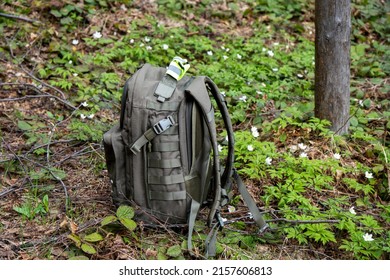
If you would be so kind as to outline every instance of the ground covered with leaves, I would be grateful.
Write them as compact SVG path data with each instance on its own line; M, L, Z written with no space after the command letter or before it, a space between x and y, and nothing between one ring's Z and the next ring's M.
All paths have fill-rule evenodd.
M194 238L195 252L191 255L186 249L186 228L172 228L162 225L154 228L134 222L132 208L115 209L112 203L110 185L105 165L102 136L118 119L122 89L125 81L143 63L166 66L174 55L187 58L191 64L190 75L210 75L226 97L234 126L236 143L236 166L271 226L271 230L259 235L240 196L234 192L233 198L221 215L227 219L225 228L219 233L216 259L389 259L390 250L389 81L390 68L389 33L389 4L385 1L352 1L351 92L350 133L344 136L335 135L327 129L329 122L314 118L314 1L252 1L216 1L206 0L182 1L164 0L130 1L90 0L76 1L4 0L0 8L0 259L203 259L204 242L209 230L201 218L197 224ZM226 132L219 126L219 147L223 156L226 152Z

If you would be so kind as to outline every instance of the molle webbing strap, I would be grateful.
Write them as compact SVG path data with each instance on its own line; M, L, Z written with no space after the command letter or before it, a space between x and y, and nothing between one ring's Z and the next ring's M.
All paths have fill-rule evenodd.
M179 151L179 142L162 142L158 143L153 143L152 146L152 150L155 152L168 152Z
M149 109L163 111L177 111L178 107L179 109L180 102L178 101L172 101L161 103L152 101L148 100L150 101L147 101L146 108Z
M150 159L149 157L149 161L148 166L151 168L160 168L165 169L181 167L181 163L180 159L160 159L162 160L154 159Z
M150 191L149 194L150 199L155 200L182 200L186 199L187 195L186 191L173 191L169 192L159 191Z
M148 182L149 184L162 185L166 185L173 184L182 183L185 181L183 175L184 174L176 174L178 175L160 176L155 176L149 175L148 178Z
M162 119L158 122L152 126L153 127L149 129L130 146L130 150L135 154L139 153L144 145L149 142L153 139L158 135L164 132L174 125L177 122L174 120L174 116L171 115L166 118Z

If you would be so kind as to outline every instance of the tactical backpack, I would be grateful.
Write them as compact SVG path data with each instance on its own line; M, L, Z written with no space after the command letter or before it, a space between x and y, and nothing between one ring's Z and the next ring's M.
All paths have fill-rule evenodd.
M192 250L192 236L196 218L200 209L205 206L209 206L208 224L212 229L206 241L206 255L215 255L215 240L218 229L224 225L220 213L220 208L228 202L233 178L237 182L238 189L261 231L268 227L256 205L233 166L234 158L234 142L232 126L226 104L217 87L211 79L205 76L191 77L185 74L189 66L183 58L175 57L168 68L155 67L145 63L125 84L121 104L120 122L104 134L103 141L107 166L112 186L112 197L115 205L129 204L135 207L137 220L152 224L188 224L188 249ZM214 98L223 119L228 139L228 153L225 165L221 166L219 157L214 110L210 97Z

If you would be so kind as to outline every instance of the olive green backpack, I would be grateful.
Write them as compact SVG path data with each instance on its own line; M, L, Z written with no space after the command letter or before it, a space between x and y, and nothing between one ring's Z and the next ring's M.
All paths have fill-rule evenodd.
M232 126L225 102L217 87L211 79L205 76L191 77L184 74L189 66L184 59L175 57L168 68L155 67L145 63L125 84L122 98L120 122L105 133L103 141L108 172L111 180L113 201L116 206L127 204L135 207L137 219L147 224L157 225L159 224L188 225L188 249L192 250L192 235L199 210L206 205L209 209L208 224L212 229L206 241L206 255L211 256L215 254L216 231L224 225L219 210L228 202L233 178L236 182L239 190L257 224L263 230L268 227L262 216L239 176L233 167L234 155L234 142ZM223 119L228 139L228 154L224 167L220 165L214 110L210 96L214 98Z

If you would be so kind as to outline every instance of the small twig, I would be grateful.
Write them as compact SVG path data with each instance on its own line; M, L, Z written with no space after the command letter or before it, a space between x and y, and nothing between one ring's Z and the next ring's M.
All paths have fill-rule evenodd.
M16 15L3 13L0 13L0 17L10 18L13 19L20 20L33 23L34 22L39 22L38 20L32 19L29 18Z
M65 93L58 89L59 88L54 87L39 79L32 74L21 65L20 66L20 67L28 76L36 81L37 81L43 85L55 91L60 94L63 99L66 99L66 97Z
M25 174L29 174L28 173L25 167L25 166L22 161L20 157L15 153L4 139L2 139L3 142L6 147L12 154L15 159L17 159L17 160L20 164L22 169ZM33 186L33 182L32 182L30 177L28 175L27 179L29 182L31 186Z
M25 156L21 156L20 158L22 158L44 169L49 172L52 177L59 182L63 188L65 196L65 211L67 211L69 201L68 190L67 192L67 187L64 183L62 179L55 175L53 171L50 168L50 167L45 166L42 164L33 160L32 160Z
M0 83L0 86L5 87L3 86L21 87L25 87L30 88L35 92L39 94L37 95L27 95L22 97L12 98L8 98L0 99L0 102L7 102L18 101L27 99L32 98L53 98L59 101L73 110L76 110L77 108L68 102L63 98L41 91L39 88L32 84L24 83Z
M291 220L283 218L278 218L276 219L266 220L267 223L276 222L284 222L294 224L311 224L328 223L338 223L341 221L339 220Z

